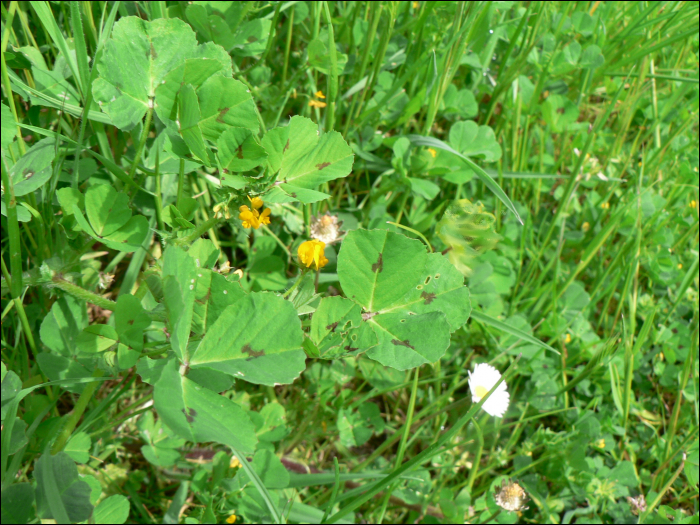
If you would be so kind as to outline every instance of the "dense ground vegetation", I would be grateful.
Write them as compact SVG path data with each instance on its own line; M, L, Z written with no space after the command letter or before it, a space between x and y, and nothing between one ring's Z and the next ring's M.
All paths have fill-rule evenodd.
M698 5L691 2L420 2L8 2L2 4L2 522L179 523L269 522L502 523L698 523ZM502 373L511 400L502 418L473 401L468 372L486 362Z

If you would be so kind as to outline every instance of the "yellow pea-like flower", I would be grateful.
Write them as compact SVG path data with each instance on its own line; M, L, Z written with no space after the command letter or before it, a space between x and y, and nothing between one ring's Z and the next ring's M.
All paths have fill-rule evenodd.
M317 270L322 268L328 263L328 259L324 256L325 242L313 239L315 240L306 241L299 246L298 251L299 260L308 268L314 263Z

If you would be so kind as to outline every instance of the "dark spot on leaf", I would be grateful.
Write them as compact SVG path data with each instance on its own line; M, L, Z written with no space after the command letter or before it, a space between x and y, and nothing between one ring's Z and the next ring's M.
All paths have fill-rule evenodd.
M238 146L237 151L237 156L239 159L243 159L244 158L242 150L242 144Z
M133 325L135 321L135 320L132 319L128 321L129 326L130 325Z
M188 423L192 423L198 414L194 408L183 408L182 411L186 418Z
M324 162L324 163L317 164L316 167L320 170L321 170L330 165L332 163L328 162Z
M425 281L425 285L429 284L430 280L431 280L431 276L427 276L426 280Z
M220 123L224 123L224 117L230 109L229 107L224 107L226 108L220 108L219 111L219 115L216 120L216 121Z
M152 42L150 45L150 57L155 60L156 58L157 60L158 55L155 50Z
M380 252L377 262L372 265L371 267L372 271L376 273L378 272L382 272L383 268L383 254L381 253Z
M292 198L297 198L297 194L294 192L293 192L290 194Z
M258 39L254 36L252 35L247 38L247 42L250 43L256 42Z
M264 350L256 351L251 348L250 344L246 344L242 349L241 352L243 353L247 353L251 358L255 358L266 355Z
M415 347L410 344L408 340L401 341L396 339L392 339L391 341L394 345L399 346L404 346L415 350Z
M678 333L678 329L676 328L674 328L670 331L672 331L672 333L676 334Z
M428 305L429 304L436 298L436 294L434 293L430 293L422 292L421 294L421 298L424 299L424 304Z
M335 330L338 324L338 322L337 322L330 324L326 326L326 329L332 331L330 332L335 332Z
M563 108L558 108L556 111L556 113L560 114L564 114L565 113L565 109Z
M354 348L349 345L348 345L344 347L344 349L350 352L356 351L360 349L358 348Z
M111 207L108 211L108 213L111 213L112 212L112 208Z
M27 168L28 169L25 169L23 173L25 177L25 179L28 179L32 177L35 173L35 171L31 169Z
M289 149L289 145L290 145L289 139L287 139L286 143L283 149L283 152L287 151Z
M224 181L225 179L224 175L223 177L222 175L221 180Z

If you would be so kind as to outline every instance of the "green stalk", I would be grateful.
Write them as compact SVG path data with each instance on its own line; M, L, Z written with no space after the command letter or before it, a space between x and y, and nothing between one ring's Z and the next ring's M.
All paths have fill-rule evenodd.
M399 446L395 462L395 468L400 468L402 462L404 457L407 443L413 421L418 385L419 373L420 367L416 367L412 387L407 416L404 425L404 429ZM386 509L392 494L399 484L395 483L386 493L382 504L379 518L376 522L382 524Z
M323 8L328 28L328 40L331 72L327 79L327 92L326 123L326 131L330 131L334 129L335 119L335 107L338 90L338 81L337 62L334 32L330 10L326 0L323 4Z
M469 493L471 494L474 482L476 479L481 458L482 454L484 441L483 438L483 433L476 419L474 419L473 422L476 431L477 441L477 449L468 478L467 485Z
M106 310L115 311L116 307L116 302L112 301L72 283L59 276L54 276L52 279L52 285L77 298L96 305Z
M292 37L293 33L294 17L295 10L293 8L289 16L288 30L285 48L284 62L282 76L282 80L281 84L283 87L286 86L286 81L288 66Z
M85 387L72 411L64 418L63 425L56 440L53 445L50 453L54 455L63 450L94 394L101 382L90 382ZM98 378L104 376L104 371L100 369L96 369L91 377Z

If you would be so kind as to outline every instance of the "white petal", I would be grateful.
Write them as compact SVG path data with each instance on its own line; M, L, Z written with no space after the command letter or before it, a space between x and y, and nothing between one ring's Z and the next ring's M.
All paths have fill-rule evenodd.
M509 393L496 391L490 396L482 406L483 409L490 415L497 417L503 417L509 406Z

